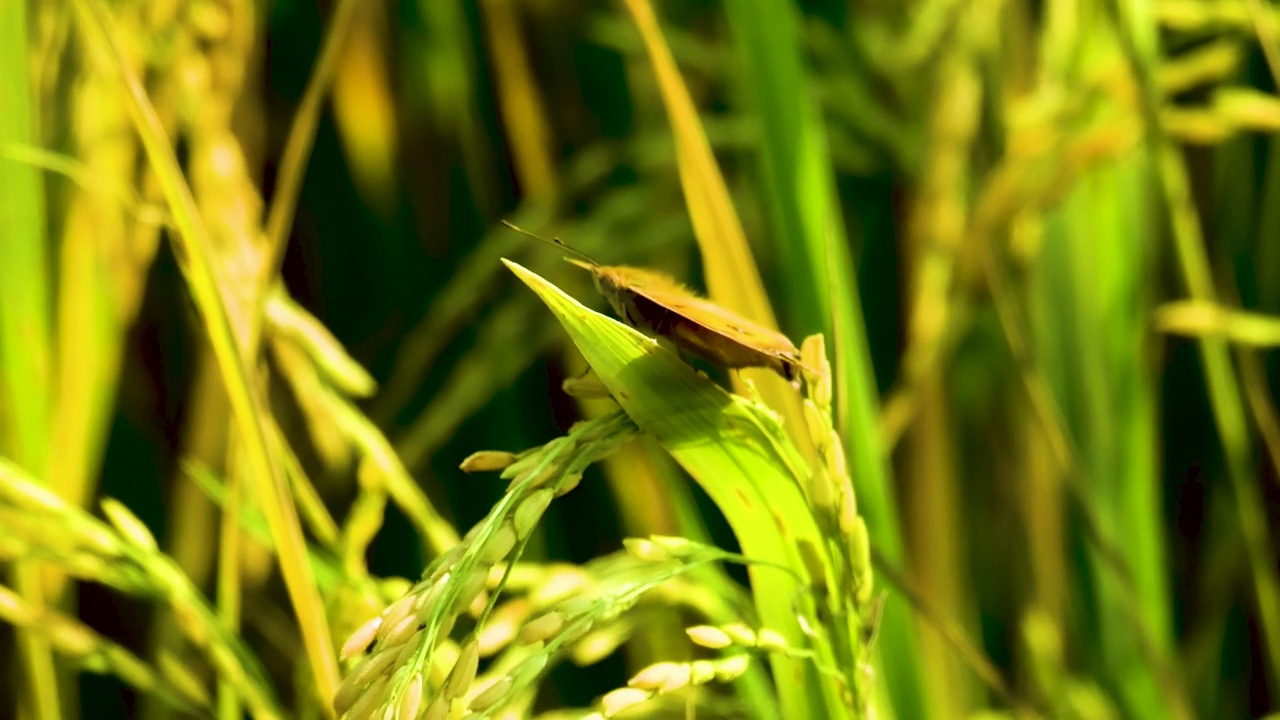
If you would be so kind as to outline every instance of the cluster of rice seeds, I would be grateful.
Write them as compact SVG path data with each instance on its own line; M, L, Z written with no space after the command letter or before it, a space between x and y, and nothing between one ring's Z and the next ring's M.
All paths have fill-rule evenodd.
M754 649L788 655L792 657L807 657L809 650L792 648L781 634L769 628L757 630L740 623L717 626L704 625L687 628L686 632L692 641L705 648L718 650L733 647Z
M543 619L544 614L554 606L571 596L595 592L594 575L578 565L555 564L547 566L523 565L516 570L521 586L529 591L527 595L514 598L496 606L478 637L481 657L488 657L497 653L523 637L530 625L549 622ZM491 578L491 584L496 585L501 581L501 576ZM510 590L516 583L509 581L507 586Z
M416 672L397 703L388 691L398 682L393 676L415 657L426 627L417 627L409 641L397 646L397 638L415 627L414 618L420 619L433 596L413 591L355 632L343 648L343 658L355 656L371 643L379 649L360 663L345 682L334 704L349 717L377 716L378 707L389 717L415 717L414 711L431 720L462 716L476 720L528 697L555 655L568 651L579 664L588 664L615 650L629 635L633 624L625 615L642 596L702 563L661 562L677 555L701 557L697 546L678 543L678 539L659 538L651 543L654 549L670 543L670 551L652 551L641 561L631 552L600 559L593 571L573 566L553 567L536 572L526 567L524 581L533 585L529 594L500 606L486 625L464 641L456 657L450 658L439 678ZM728 676L727 671L744 657L709 675L706 670L721 667L704 661L690 668L694 684ZM738 634L742 645L774 650L782 646L776 634L764 633L761 641ZM505 647L507 651L490 669L490 677L477 679L479 659ZM450 557L453 568L461 562L457 557ZM499 638L486 637L497 631ZM434 695L423 690L434 687Z
M372 717L379 709L398 708L403 717L415 717L423 701L424 683L433 678L427 664L432 658L441 659L436 651L445 645L458 617L482 592L488 567L477 567L465 575L445 572L431 580L419 584L361 627L344 643L341 654L344 660L356 657L372 644L375 649L360 660L344 680L333 700L336 713L353 718ZM473 638L464 642L433 705L447 708L451 701L465 694L474 678L478 657L477 643Z
M480 616L475 633L482 632L496 598L481 598L490 575L509 556L516 558L552 500L575 487L586 467L635 435L634 425L620 412L575 426L568 435L517 457L502 474L513 481L502 501L455 546L433 563L425 578L379 615L360 627L343 646L342 659L352 659L372 644L372 649L346 677L333 700L336 713L357 719L389 712L400 717L414 717L425 704L427 718L448 718L455 703L467 698L476 677L480 649L476 633L465 640L446 680L427 688L428 667L461 614L469 610ZM504 683L501 678L465 701L475 714L498 707L516 686L515 678L535 680L547 661L535 654Z
M872 604L873 581L868 528L860 515L841 440L833 425L831 412L832 390L830 366L820 334L805 340L801 351L805 367L817 368L818 372L807 377L804 410L807 429L820 456L821 466L805 488L820 529L827 537L827 548L840 562L835 565L836 572L848 574L845 578L837 577L825 588L831 595L826 599L834 609L830 630L843 641L836 644L840 664L848 669L845 680L853 695L845 699L858 711L866 708L867 690L864 685L869 674L860 671L867 661L868 648L864 647L863 637L869 634L866 624L873 613Z
M125 94L110 62L86 62L78 63L54 63L58 75L73 67L79 69L68 91L70 146L93 180L69 197L62 242L67 247L80 247L86 237L93 237L95 246L107 250L111 268L100 277L109 283L117 323L126 328L138 312L146 285L145 278L158 247L165 218L163 192L145 161L140 161L141 151ZM168 48L175 33L186 33L182 23L171 23L168 17L158 18L149 3L125 3L112 5L112 18L117 37L140 48L160 44ZM177 68L170 61L172 53L124 52L127 68L138 77L152 79L152 87L172 87L177 81ZM176 112L174 92L150 93L153 106L170 132ZM103 192L104 188L125 189L131 200L127 206ZM103 343L102 337L94 337L94 343Z
M504 706L531 690L553 658L567 651L579 665L592 664L615 650L631 633L634 624L626 615L644 595L693 566L640 564L625 554L599 560L602 565L597 572L558 572L559 587L539 590L565 597L537 615L533 609L547 607L547 598L536 598L537 592L525 599L531 601L520 610L526 619L518 633L519 645L510 647L507 654L520 653L507 670L479 683L467 704L469 711L483 718L492 709ZM706 666L699 665L697 676L701 677Z
M723 683L735 680L747 672L751 658L743 652L721 658L697 660L689 662L658 662L643 669L628 681L628 687L614 690L601 697L599 711L585 716L588 720L601 720L612 718L625 711L634 709L657 698L714 681Z
M672 579L669 568L655 568L652 561L640 561L631 554L618 553L595 560L586 566L556 565L545 567L522 566L521 584L529 593L498 606L478 639L481 658L503 651L490 670L496 676L476 683L476 698L468 705L473 711L501 695L501 701L495 705L510 708L517 699L532 701L541 672L557 654L567 654L577 666L595 664L629 639L637 623L626 611L641 591L652 593Z
M541 581L531 588L526 596L517 598L498 607L481 636L481 656L493 654L504 648L537 645L563 632L577 619L585 626L574 630L571 640L587 642L595 631L610 635L619 635L619 630L604 626L599 622L605 614L616 617L617 613L593 613L593 609L621 586L632 587L628 582L633 576L628 570L606 562L617 555L595 560L586 566L559 565L541 569ZM574 660L580 664L591 664L594 653L588 650L578 653L575 647ZM565 643L557 640L557 649ZM591 643L598 646L602 643L597 640Z
M171 610L180 630L194 646L206 655L219 676L226 679L239 693L255 716L280 718L281 714L269 681L241 641L219 621L205 599L176 564L158 550L148 529L123 505L110 500L103 504L110 525L69 504L0 458L0 537L0 552L29 557L39 550L39 558L81 579L90 580L126 594L155 600ZM162 673L174 686L183 686L182 679L165 667ZM120 670L128 663L120 653L110 653Z

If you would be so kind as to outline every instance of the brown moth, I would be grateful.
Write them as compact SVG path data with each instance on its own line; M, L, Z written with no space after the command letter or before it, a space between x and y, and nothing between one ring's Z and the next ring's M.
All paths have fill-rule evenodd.
M625 266L604 266L558 240L548 241L504 221L508 227L572 253L582 259L565 258L571 263L591 272L596 288L609 303L622 321L651 336L668 340L680 350L727 369L759 367L773 370L792 383L797 381L803 368L799 351L785 335L743 317L698 295L667 275L654 271Z

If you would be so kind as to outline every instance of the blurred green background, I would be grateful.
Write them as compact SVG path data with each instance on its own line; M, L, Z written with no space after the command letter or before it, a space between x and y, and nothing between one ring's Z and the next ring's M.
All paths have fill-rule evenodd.
M824 331L835 354L839 425L873 538L921 596L989 658L1015 696L1050 717L1261 717L1280 708L1280 593L1275 532L1280 516L1280 430L1273 391L1280 340L1280 40L1276 8L1263 0L945 0L818 2L655 2L663 34L690 93L782 329L795 340ZM128 0L101 4L0 2L0 454L92 513L103 495L128 505L198 586L213 594L219 514L185 469L193 460L223 476L237 460L227 396L165 220L163 181L139 141L125 86L85 30L90 6L106 8L124 66L141 79L210 233L232 299L232 330L262 353L251 365L270 377L270 410L330 512L341 519L357 494L357 456L346 430L308 402L314 380L251 319L276 278L376 380L379 391L359 403L438 510L464 532L503 494L499 480L457 470L472 451L527 448L559 435L587 411L559 388L585 368L552 316L498 261L512 257L601 309L587 277L552 250L499 226L502 219L565 241L606 263L658 267L704 290L707 246L699 253L668 111L633 16L621 2L420 0L393 3ZM670 517L696 510L724 545L735 543L713 506L695 491L661 495L670 467L609 466L553 506L530 555L579 563L619 548L621 537L677 530ZM963 717L1014 710L928 622L918 621L908 654L920 682L880 673L900 717ZM264 560L247 572L243 636L282 688L291 682L300 645L281 582ZM85 582L61 597L64 610L145 658L166 641L157 607ZM91 717L162 714L113 676L71 675L61 664L63 711ZM414 523L393 503L367 552L369 574L416 579L429 559ZM557 670L552 704L584 706L639 667L622 653L590 668ZM13 627L0 623L0 665L11 688L35 688ZM21 692L0 694L0 718L16 713ZM15 564L10 586L37 585Z

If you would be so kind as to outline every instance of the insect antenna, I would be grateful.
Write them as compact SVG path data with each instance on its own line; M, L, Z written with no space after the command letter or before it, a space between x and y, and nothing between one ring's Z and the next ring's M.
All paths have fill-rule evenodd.
M503 225L512 230L558 248L571 254L585 261L596 268L601 265L593 258L584 252L566 244L561 239L557 237L550 239L545 238L522 228L504 219L500 221Z

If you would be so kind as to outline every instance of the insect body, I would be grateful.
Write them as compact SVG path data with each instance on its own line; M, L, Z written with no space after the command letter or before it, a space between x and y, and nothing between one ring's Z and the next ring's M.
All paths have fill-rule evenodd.
M609 303L622 321L651 336L667 339L682 351L729 369L760 367L771 369L792 382L796 381L802 368L799 351L785 335L752 321L697 295L670 277L658 272L625 266L605 266L559 241L548 241L505 222L508 227L577 255L580 259L565 258L570 262L591 272L597 289Z
M656 272L624 266L605 266L574 260L569 261L591 272L597 288L624 322L652 336L668 339L680 349L714 364L731 369L758 367L771 369L791 381L797 380L800 366L800 352L787 337L698 296L671 278Z

